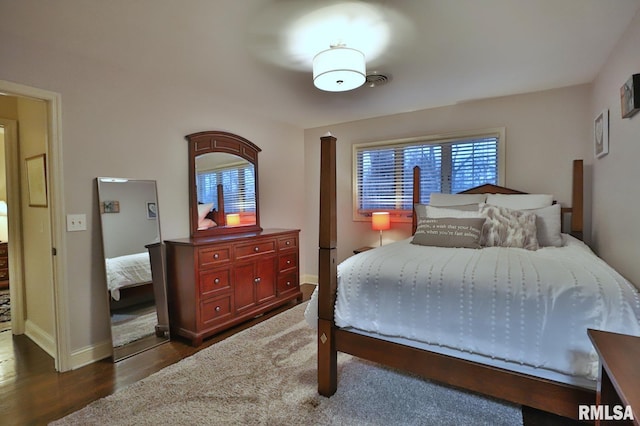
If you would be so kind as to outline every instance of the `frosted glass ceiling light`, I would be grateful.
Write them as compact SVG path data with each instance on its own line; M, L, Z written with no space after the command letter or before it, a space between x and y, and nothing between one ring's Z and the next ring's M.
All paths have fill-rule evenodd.
M334 46L317 54L313 60L313 75L314 85L318 88L325 91L338 92L351 90L361 86L366 81L366 67L364 54L357 50L345 47L343 44L338 46Z

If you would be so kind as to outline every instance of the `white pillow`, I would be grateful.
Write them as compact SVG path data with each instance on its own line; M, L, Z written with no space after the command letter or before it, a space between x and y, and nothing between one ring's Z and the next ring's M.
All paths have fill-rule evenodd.
M424 216L421 218L477 218L481 217L479 210L471 211L462 210L454 208L436 207L430 205L426 205L424 211ZM420 218L422 217L419 214L418 216Z
M444 207L465 205L474 204L485 203L488 194L453 194L435 193L431 193L430 198L429 205L439 207Z
M488 194L486 203L497 206L517 210L526 210L537 209L547 207L553 205L553 195L547 194Z
M554 204L550 206L539 209L526 210L535 214L536 218L537 237L540 247L551 246L559 247L563 245L561 233L561 208L560 204Z
M211 210L213 207L213 203L209 203L205 204L199 204L198 207L198 222L201 222Z

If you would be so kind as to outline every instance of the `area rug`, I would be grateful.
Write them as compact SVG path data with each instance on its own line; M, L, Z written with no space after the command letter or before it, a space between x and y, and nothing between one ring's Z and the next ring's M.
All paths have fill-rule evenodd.
M342 354L339 358L339 384L337 393L329 399L317 394L316 362L316 334L303 321L304 303L222 341L53 423L57 426L66 425L458 425L522 425L520 407L449 388Z

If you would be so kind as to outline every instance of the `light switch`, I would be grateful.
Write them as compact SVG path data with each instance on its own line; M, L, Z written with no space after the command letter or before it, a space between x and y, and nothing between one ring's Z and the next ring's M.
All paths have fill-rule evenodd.
M80 231L86 231L87 227L86 226L86 214L67 214L67 232Z

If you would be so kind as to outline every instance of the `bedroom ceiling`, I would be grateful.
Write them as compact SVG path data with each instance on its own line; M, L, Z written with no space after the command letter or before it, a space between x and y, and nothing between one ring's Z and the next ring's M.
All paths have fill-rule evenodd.
M269 118L306 128L446 105L480 99L561 87L591 82L640 7L640 0L376 0L336 7L341 2L310 0L55 0L0 0L0 7L3 11L2 30L45 47L58 49L115 67L193 85L207 94L235 100ZM374 88L364 86L350 92L332 93L317 90L312 83L311 60L317 49L338 40L346 41L349 47L359 46L368 57L367 73L378 72L390 77L390 83ZM331 18L336 10L341 12L341 17Z

